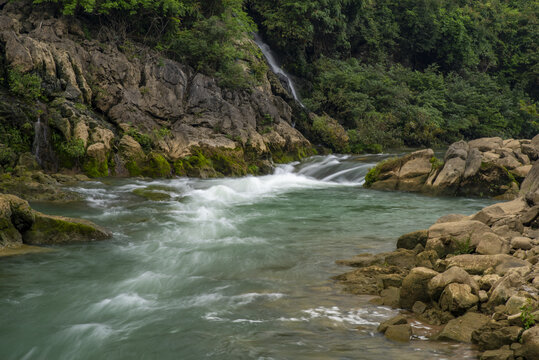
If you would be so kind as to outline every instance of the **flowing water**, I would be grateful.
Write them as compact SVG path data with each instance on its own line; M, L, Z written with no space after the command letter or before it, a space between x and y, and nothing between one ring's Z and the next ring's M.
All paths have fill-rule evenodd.
M254 38L255 42L262 52L267 61L271 68L272 72L285 81L287 85L289 90L293 97L295 101L299 103L301 107L305 108L304 104L300 100L298 95L294 84L290 76L287 72L283 70L279 64L275 55L271 49L268 44L266 44L258 34L254 34Z
M85 202L58 205L35 203L34 208L51 213L87 218L112 230L115 236L109 241L54 247L54 252L0 259L0 359L415 359L462 359L476 354L468 346L431 342L418 338L407 344L392 343L376 332L378 323L395 314L395 310L370 304L368 298L346 294L330 277L348 270L335 264L335 260L361 253L393 250L399 234L429 226L441 215L458 212L469 214L489 203L485 200L458 198L436 198L404 193L378 192L361 188L365 173L380 157L327 156L310 158L301 163L282 166L269 176L205 180L183 179L147 181L132 179L90 182L74 189L85 196ZM139 187L170 196L169 200L153 201L131 193Z

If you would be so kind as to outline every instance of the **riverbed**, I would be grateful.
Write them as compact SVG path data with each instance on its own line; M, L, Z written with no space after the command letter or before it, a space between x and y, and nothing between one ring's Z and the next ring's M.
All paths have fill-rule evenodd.
M72 190L84 195L85 201L65 204L33 203L35 209L52 214L86 218L111 230L115 236L109 241L54 247L53 252L0 259L0 359L417 359L453 359L474 358L475 352L468 345L431 342L418 337L406 345L392 342L376 332L376 325L395 314L396 310L369 304L369 298L346 294L331 277L349 269L335 264L335 260L361 253L393 250L399 234L429 227L438 217L451 213L472 214L493 201L483 199L461 198L438 198L406 193L373 191L361 187L367 170L385 156L350 157L330 155L313 157L302 162L279 166L271 176L203 180L182 178L166 180L112 179L84 183ZM157 196L152 200L133 193L138 188Z

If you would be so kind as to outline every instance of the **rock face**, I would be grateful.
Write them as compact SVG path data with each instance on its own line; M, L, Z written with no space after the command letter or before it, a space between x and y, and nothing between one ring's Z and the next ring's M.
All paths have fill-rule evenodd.
M435 158L432 149L417 151L401 158L388 160L381 163L371 170L366 178L365 186L373 189L386 190L397 190L426 193L438 195L456 195L490 197L505 199L515 198L519 193L524 194L539 185L539 169L533 167L532 162L536 160L539 153L539 141L504 139L496 137L473 140L469 142L459 141L449 146L442 161Z
M51 216L40 213L31 209L28 202L12 195L0 194L0 256L6 255L17 254L13 249L18 249L26 245L58 244L98 240L103 240L111 237L111 233L105 229L89 221L78 219L55 216ZM30 246L28 250L33 250ZM11 250L5 252L4 249Z
M40 123L47 132L42 135L51 143L53 139L61 139L64 143L77 149L76 156L54 146L55 158L45 163L43 158L38 159L45 166L56 170L60 168L79 168L91 177L122 175L168 176L172 174L209 176L238 175L268 171L269 159L285 161L309 155L310 144L292 125L292 109L282 97L273 94L268 72L261 84L250 91L225 89L219 86L215 80L134 42L128 47L107 35L114 31L100 31L97 39L86 39L79 23L66 17L57 17L52 8L37 8L24 1L4 3L0 12L0 42L5 65L23 74L35 74L41 76L43 93L50 99L41 113ZM215 172L191 171L205 166L213 168ZM157 166L159 172L151 172Z

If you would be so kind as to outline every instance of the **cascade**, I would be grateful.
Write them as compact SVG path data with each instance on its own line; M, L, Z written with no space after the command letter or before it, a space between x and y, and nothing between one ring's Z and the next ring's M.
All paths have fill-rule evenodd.
M37 121L34 125L34 136L33 147L32 151L39 165L44 168L50 168L54 163L52 153L50 146L49 137L49 129L46 123L41 121L41 117L39 116Z
M262 52L267 61L271 68L272 72L276 74L280 78L285 81L294 99L301 107L305 108L305 106L298 97L296 89L292 80L289 74L280 67L275 55L271 49L268 44L265 43L259 35L255 33L254 38L255 42Z

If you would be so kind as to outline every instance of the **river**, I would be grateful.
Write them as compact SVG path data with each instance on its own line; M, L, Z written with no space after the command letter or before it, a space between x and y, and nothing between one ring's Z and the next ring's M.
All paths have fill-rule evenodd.
M407 344L392 343L376 332L378 323L396 314L395 310L370 304L368 298L346 294L330 277L349 270L334 261L360 253L393 250L398 236L407 232L428 227L440 216L450 213L474 213L491 201L463 198L437 198L405 193L373 191L361 188L365 172L383 156L333 156L313 157L302 162L278 167L274 174L260 177L229 178L205 180L185 178L166 180L115 179L85 183L73 189L85 196L85 201L60 205L33 202L34 208L48 213L86 218L113 230L114 238L108 241L54 247L54 252L0 259L0 359L388 359L453 359L472 358L476 354L469 346L432 342L418 338ZM132 194L139 187L169 195L169 200L154 201Z

